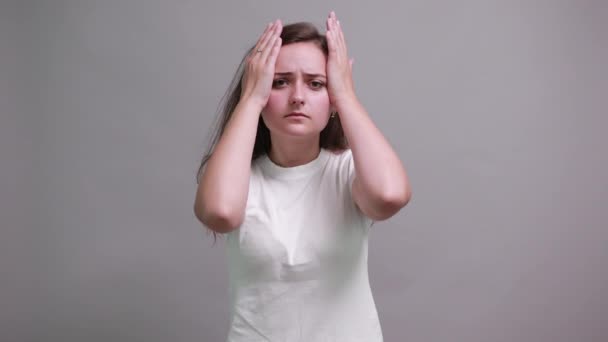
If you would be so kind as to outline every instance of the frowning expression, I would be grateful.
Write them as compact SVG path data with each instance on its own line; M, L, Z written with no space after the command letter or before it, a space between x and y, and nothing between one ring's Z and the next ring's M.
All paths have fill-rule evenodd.
M330 111L330 102L326 86L327 82L326 71L326 57L321 49L313 43L309 42L292 43L281 48L275 66L275 73L271 93L268 101L262 112L262 117L266 125L273 134L296 136L313 136L319 134L328 123Z

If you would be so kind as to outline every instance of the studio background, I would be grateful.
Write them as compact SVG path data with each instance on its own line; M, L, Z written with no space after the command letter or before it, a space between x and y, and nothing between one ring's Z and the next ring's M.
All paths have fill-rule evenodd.
M324 31L325 15L335 9L343 27L354 64L355 87L362 103L403 160L412 185L413 199L397 216L373 226L369 252L370 280L386 341L553 342L608 341L608 207L607 99L608 91L608 7L605 1L311 1L101 1L81 0L27 1L7 0L0 3L0 69L1 237L0 341L223 341L228 330L229 308L223 239L214 244L193 215L195 176L219 102L247 48L254 43L267 22L280 17L284 22L311 21Z

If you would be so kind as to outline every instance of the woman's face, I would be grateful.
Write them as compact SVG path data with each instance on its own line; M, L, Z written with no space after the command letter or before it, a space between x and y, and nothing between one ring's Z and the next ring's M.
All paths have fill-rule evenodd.
M327 82L326 73L326 58L322 50L313 43L307 42L291 44L281 47L275 66L275 75L271 92L268 102L262 111L262 117L266 125L273 134L302 137L318 135L324 129L328 122L331 108L326 86ZM289 115L294 113L302 115Z

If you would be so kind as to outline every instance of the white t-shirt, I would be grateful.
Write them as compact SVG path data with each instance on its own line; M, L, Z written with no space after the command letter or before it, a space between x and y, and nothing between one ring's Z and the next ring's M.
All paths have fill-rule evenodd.
M310 342L378 342L383 340L381 328L368 277L368 235L373 222L356 207L351 195L351 187L355 173L351 150L336 153L322 149L316 159L304 165L286 168L276 165L265 154L253 162L245 217L242 226L228 234L226 239L230 282L231 320L227 341L232 342L285 342L305 341Z

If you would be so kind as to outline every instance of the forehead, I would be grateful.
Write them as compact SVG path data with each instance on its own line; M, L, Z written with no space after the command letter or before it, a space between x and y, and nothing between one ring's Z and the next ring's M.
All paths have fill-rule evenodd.
M309 73L325 74L326 62L326 58L322 50L313 43L309 42L302 42L300 43L295 43L284 46L281 47L275 66L275 72L279 73L284 72L292 72L301 71Z

